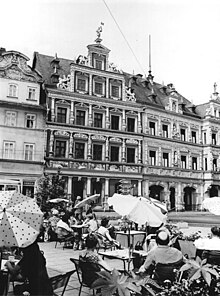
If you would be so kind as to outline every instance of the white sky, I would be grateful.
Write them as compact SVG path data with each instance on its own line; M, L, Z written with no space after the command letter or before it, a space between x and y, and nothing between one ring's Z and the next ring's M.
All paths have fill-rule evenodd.
M166 84L173 83L177 91L195 104L203 103L208 101L213 90L214 81L218 84L217 90L220 90L220 0L82 0L0 0L0 18L1 22L0 45L8 50L17 50L28 56L32 60L34 51L53 56L56 52L59 57L72 59L80 54L87 55L87 45L93 43L96 37L96 30L102 21L104 25L102 35L103 40L102 44L110 49L110 61L115 63L120 68L130 73L143 74L143 69L148 75L148 38L151 34L152 73L155 81ZM105 5L104 1L106 2L135 54L141 66L137 62Z

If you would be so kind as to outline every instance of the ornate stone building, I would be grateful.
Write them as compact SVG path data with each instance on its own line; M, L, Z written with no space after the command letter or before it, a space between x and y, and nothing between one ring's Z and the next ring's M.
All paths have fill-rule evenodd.
M139 196L151 196L166 202L170 209L183 210L201 209L201 203L205 195L213 196L218 194L220 184L219 171L219 153L220 137L219 133L220 111L220 101L215 87L213 95L208 103L196 106L178 93L172 84L166 86L155 83L150 70L148 77L127 74L118 69L109 59L110 50L102 44L102 40L99 33L94 44L87 45L88 53L87 57L80 55L76 60L71 60L48 56L35 52L33 66L43 77L46 96L47 114L46 172L52 174L56 173L59 167L62 177L66 178L66 191L73 200L79 195L85 197L95 193L101 193L100 202L105 206L107 198L119 190L120 179L127 179L131 181L133 194Z
M3 48L0 48L0 179L7 180L7 179L19 181L21 185L22 193L33 196L34 192L35 181L42 175L44 160L44 153L45 131L44 127L46 111L43 107L39 105L40 101L40 88L41 76L27 65L29 58L17 51L7 51Z

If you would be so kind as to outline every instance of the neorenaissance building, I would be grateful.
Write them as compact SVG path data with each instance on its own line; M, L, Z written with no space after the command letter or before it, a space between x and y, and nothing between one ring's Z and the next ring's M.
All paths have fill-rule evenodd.
M40 90L41 76L27 65L29 58L17 51L7 51L3 48L0 48L0 172L1 186L8 180L18 182L23 193L30 196L34 195L35 184L37 179L42 175L44 162L45 136L46 136L45 125L45 121L46 109L40 105Z
M220 124L220 99L214 85L214 91L208 103L196 106L177 92L172 84L162 85L155 82L150 70L148 77L128 74L118 69L110 60L110 50L102 44L102 40L99 33L94 43L87 46L88 56L79 55L78 59L72 60L49 56L35 52L33 66L43 77L48 112L46 123L47 136L45 160L46 164L45 171L50 174L55 174L59 168L61 174L66 180L66 189L69 196L73 201L78 195L85 197L95 193L100 193L100 204L106 206L108 197L120 189L120 181L124 179L130 180L132 187L132 194L139 196L151 196L167 203L169 209L184 210L199 210L205 196L217 196L220 184L219 172L220 138L219 130Z

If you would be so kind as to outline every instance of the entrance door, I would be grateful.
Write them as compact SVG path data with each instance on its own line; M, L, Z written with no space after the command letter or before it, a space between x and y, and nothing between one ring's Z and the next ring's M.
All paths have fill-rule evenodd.
M191 187L188 187L184 188L184 199L185 209L186 211L190 211L194 210L196 206L195 202L193 202L193 194L195 190L195 189Z
M173 188L170 188L170 210L175 210L175 188L171 187Z

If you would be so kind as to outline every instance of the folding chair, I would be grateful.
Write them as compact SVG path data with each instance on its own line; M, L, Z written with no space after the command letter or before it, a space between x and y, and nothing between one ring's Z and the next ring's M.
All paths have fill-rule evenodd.
M67 286L70 278L71 276L76 270L72 270L74 271L65 272L67 273L57 275L50 278L51 283L52 285L53 291L53 295L56 296L63 296ZM58 294L54 291L59 289L62 288L64 288L58 292L60 293Z
M95 263L86 262L81 256L80 259L70 258L71 262L73 262L75 266L76 271L80 286L79 288L79 292L78 296L82 295L81 294L82 288L85 287L93 290L93 295L95 295L94 289L91 288L91 286L94 281L94 280L98 278L98 275L96 278L96 272L101 270L100 265Z
M97 232L94 232L94 233L96 236L99 242L99 244L98 249L111 250L115 249L117 247L114 245L115 244L107 240L106 239L103 235Z

